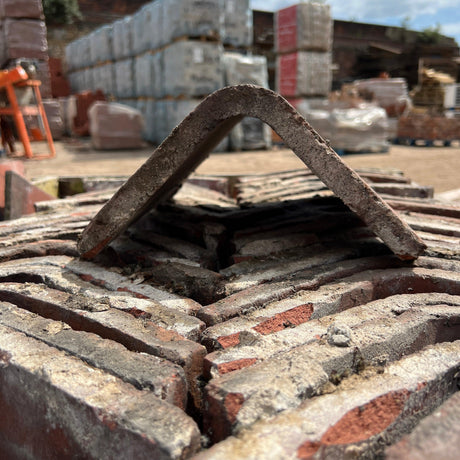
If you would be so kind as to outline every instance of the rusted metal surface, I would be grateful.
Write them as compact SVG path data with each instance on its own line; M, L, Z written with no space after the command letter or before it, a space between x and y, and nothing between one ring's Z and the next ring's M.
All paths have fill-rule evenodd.
M426 246L392 210L355 172L351 170L295 109L281 96L269 90L251 85L240 85L219 90L206 98L170 135L155 151L152 155L119 190L90 223L81 236L78 246L83 258L92 259L115 238L144 214L172 195L181 184L215 147L244 116L255 117L270 125L299 158L351 209L402 259L414 259L422 253Z

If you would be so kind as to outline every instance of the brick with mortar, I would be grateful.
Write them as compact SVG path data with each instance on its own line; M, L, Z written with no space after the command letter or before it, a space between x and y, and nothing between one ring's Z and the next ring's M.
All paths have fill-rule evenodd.
M101 369L133 385L139 389L147 389L160 398L185 410L187 399L187 384L183 368L168 361L149 354L131 352L115 341L104 339L95 334L73 330L66 323L50 320L6 302L0 302L0 324L18 331L79 358L91 366Z
M200 434L195 422L180 409L159 399L150 392L139 390L123 381L43 343L11 329L0 326L0 404L2 415L0 422L0 455L5 458L13 454L27 457L56 459L70 457L110 459L124 457L140 459L156 458L160 459L183 458L189 456L198 450L200 443Z
M218 459L230 460L239 458L242 453L250 452L253 457L262 459L321 458L344 458L349 456L376 458L382 455L384 446L396 442L402 433L409 432L419 420L428 414L457 390L458 374L460 367L460 341L432 346L389 365L380 374L369 372L362 376L353 376L347 379L332 393L315 397L305 402L298 407L262 421L221 442L196 456L193 460ZM232 407L241 405L241 396L234 396L228 409L232 412Z
M297 406L303 400L316 394L327 381L339 381L348 374L356 372L366 363L379 365L383 362L396 360L406 353L413 352L439 340L454 340L460 333L455 325L458 317L458 297L441 294L414 295L396 296L351 309L337 315L306 323L293 329L287 329L279 333L280 337L271 342L275 347L284 344L293 349L283 352L279 350L264 361L254 362L258 357L250 354L251 347L241 347L242 353L238 353L239 346L234 348L233 360L214 364L213 370L209 368L210 363L205 359L205 372L214 374L226 374L214 379L206 387L205 398L213 412L204 414L209 433L216 432L230 434L250 425L259 419L269 417L280 411ZM336 324L350 328L352 333L350 347L340 348L330 345L322 338L331 324ZM226 415L225 401L228 394L241 394L241 402L238 413L233 412L232 422ZM306 331L303 336L299 329ZM266 342L268 351L270 343Z

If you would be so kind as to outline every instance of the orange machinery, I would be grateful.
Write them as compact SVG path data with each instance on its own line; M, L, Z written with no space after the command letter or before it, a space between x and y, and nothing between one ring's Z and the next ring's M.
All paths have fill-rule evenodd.
M0 92L6 93L6 106L0 108L0 117L7 116L12 117L20 140L24 148L24 155L28 158L51 158L55 156L55 150L53 141L46 115L43 105L39 88L41 81L30 79L23 67L18 66L14 68L0 71ZM24 120L24 116L37 116L49 148L49 155L34 155L32 151L28 132ZM36 105L20 106L16 97L15 88L23 88L26 87L32 87Z

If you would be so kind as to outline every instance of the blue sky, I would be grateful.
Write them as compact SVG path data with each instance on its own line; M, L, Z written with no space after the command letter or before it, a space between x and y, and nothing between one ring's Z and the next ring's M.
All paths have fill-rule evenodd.
M324 2L331 5L332 17L337 19L396 26L400 26L406 17L409 21L409 28L413 30L420 30L440 24L442 34L455 38L460 46L460 0L387 0L383 1L343 0L329 0ZM268 11L273 11L299 3L299 0L250 0L251 8Z

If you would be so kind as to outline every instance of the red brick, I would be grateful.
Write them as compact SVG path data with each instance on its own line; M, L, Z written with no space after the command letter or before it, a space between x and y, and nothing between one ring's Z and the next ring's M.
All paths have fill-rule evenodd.
M232 458L239 452L250 452L254 458L344 458L350 456L358 456L368 458L380 458L386 445L396 442L403 434L411 431L416 423L432 411L457 390L457 376L459 361L460 341L432 346L389 365L380 373L371 368L362 375L347 377L334 389L311 398L294 408L288 408L278 415L266 417L252 426L237 433L196 456L194 460L212 459L217 460ZM236 407L241 406L241 399L247 400L247 395L238 395ZM219 426L219 434L225 433L225 427Z
M53 459L77 457L82 458L119 458L123 456L140 459L155 458L183 458L197 451L200 444L200 434L195 422L180 409L157 398L151 392L138 390L122 381L42 343L0 325L0 408L2 415L0 422L0 456L7 459L13 456Z
M7 303L0 302L0 324L26 334L51 346L57 348L81 359L88 364L117 377L139 389L150 391L161 399L184 409L187 403L187 385L184 371L178 366L166 360L144 353L131 352L118 343L111 340L106 340L94 334L73 330L64 323L47 319Z
M13 171L22 176L24 176L25 169L23 161L14 160L10 160L0 159L0 208L5 208L5 176L7 171Z
M245 346L238 346L219 352L224 355L223 363L217 359L218 353L209 354L205 360L205 372L217 377L224 362L231 366L240 360L250 365L250 359L258 359L257 363L212 379L206 388L205 399L214 410L213 414L205 414L206 426L211 434L215 432L217 423L225 433L236 432L247 427L259 419L272 416L278 412L299 405L303 400L321 392L320 388L328 381L338 380L351 373L359 372L359 368L367 363L377 365L382 358L386 361L396 360L405 354L415 352L432 343L453 340L458 336L459 330L455 323L458 312L459 296L429 293L399 296L366 304L329 317L308 322L294 328L278 332L271 342L265 336ZM346 327L352 332L349 346L339 347L331 345L325 341L330 326L336 324ZM243 402L234 422L230 422L223 407L225 398L230 392L243 395Z
M110 307L110 304L103 299L91 306L91 298L79 295L73 295L51 289L38 285L28 287L18 284L1 284L0 289L0 299L16 304L20 307L49 318L67 323L72 329L95 333L104 338L116 341L132 351L147 353L166 359L180 366L184 369L191 394L195 404L199 406L200 396L197 379L201 375L205 349L197 343L190 341L173 331L165 329L147 320L137 319L129 314Z
M41 201L54 200L55 197L43 191L31 183L26 179L13 171L7 171L5 174L5 209L4 214L5 220L16 219L22 216L35 213L35 203Z
M408 459L415 460L435 459L452 460L458 458L458 449L460 445L460 393L457 392L445 402L432 414L427 416L411 433L404 436L402 440L385 450L387 460L404 460Z

